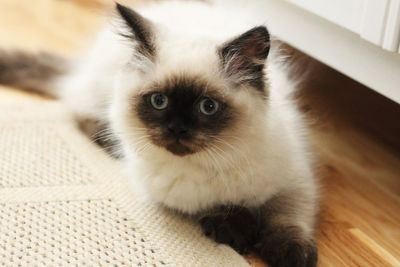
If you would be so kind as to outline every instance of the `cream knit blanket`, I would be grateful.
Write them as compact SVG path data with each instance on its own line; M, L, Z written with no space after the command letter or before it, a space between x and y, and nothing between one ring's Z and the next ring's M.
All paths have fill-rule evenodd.
M119 163L111 159L78 130L71 116L59 102L17 97L10 99L0 93L0 265L5 266L179 266L248 266L246 260L225 245L218 245L203 236L199 226L143 200L130 189L122 172Z

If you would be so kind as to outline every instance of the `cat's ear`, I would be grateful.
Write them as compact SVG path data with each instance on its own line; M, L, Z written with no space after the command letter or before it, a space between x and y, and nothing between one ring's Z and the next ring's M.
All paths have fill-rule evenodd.
M220 57L222 62L223 70L227 76L232 78L236 82L240 84L247 82L258 88L263 89L263 78L264 76L263 71L270 47L270 36L266 26L258 26L244 33L238 37L224 44L219 50Z
M133 39L138 43L138 51L143 54L150 57L154 56L155 52L154 40L153 35L152 27L152 23L148 20L133 10L129 8L118 3L116 3L116 8L118 13L121 17L126 25L129 31L129 35L123 35Z

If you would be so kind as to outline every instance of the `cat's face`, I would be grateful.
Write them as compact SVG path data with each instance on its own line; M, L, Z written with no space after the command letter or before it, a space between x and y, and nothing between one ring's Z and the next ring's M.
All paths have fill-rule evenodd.
M134 97L133 111L147 129L147 132L152 143L167 150L176 155L182 156L195 153L207 148L217 140L218 141L220 133L228 128L232 128L237 120L236 116L238 112L231 102L229 102L229 97L224 96L218 88L210 88L210 84L193 79L173 79L168 82L170 83L153 85L144 93L139 94Z
M243 135L257 126L250 123L263 112L262 106L268 94L264 81L264 62L269 52L269 36L265 26L254 28L238 37L221 44L216 45L208 50L202 48L202 54L191 49L181 53L189 53L180 60L174 60L182 51L174 52L164 48L162 43L156 41L157 37L151 28L151 23L133 11L121 6L117 7L132 32L131 38L137 45L134 60L144 60L149 67L140 70L140 63L133 62L133 67L125 71L125 78L121 82L126 89L126 97L123 93L120 101L125 101L127 108L123 110L126 120L122 124L129 125L130 129L137 130L136 138L132 138L130 142L138 146L150 143L154 146L169 152L176 156L187 156L203 151L211 150L217 153L221 145L230 143L226 140L229 136L237 138L239 132ZM186 62L192 60L191 64Z

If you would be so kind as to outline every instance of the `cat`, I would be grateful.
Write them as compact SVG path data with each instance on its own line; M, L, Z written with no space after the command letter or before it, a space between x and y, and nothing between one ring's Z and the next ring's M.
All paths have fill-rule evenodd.
M316 266L318 255L314 236L318 203L318 188L313 169L313 157L308 148L307 130L293 100L289 96L296 86L296 82L289 79L288 70L279 57L279 47L272 39L266 26L252 21L252 16L234 8L193 1L164 1L135 9L117 3L115 18L99 35L92 49L77 62L67 63L61 59L48 54L32 56L22 53L0 53L0 82L44 93L60 99L70 108L79 122L92 122L92 133L105 127L118 145L121 159L152 200L163 206L191 217L199 222L205 235L220 243L227 244L240 253L255 252L271 266Z

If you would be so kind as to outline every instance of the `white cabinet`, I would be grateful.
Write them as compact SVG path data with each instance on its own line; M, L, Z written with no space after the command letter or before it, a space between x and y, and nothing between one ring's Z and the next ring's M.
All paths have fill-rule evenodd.
M400 104L400 55L399 51L400 7L400 0L251 0L229 1L229 4L237 3L243 9L247 8L253 15L254 19L261 23L266 23L272 35L286 42L309 55Z
M289 2L332 22L360 35L363 38L387 50L400 53L400 0L286 0Z

